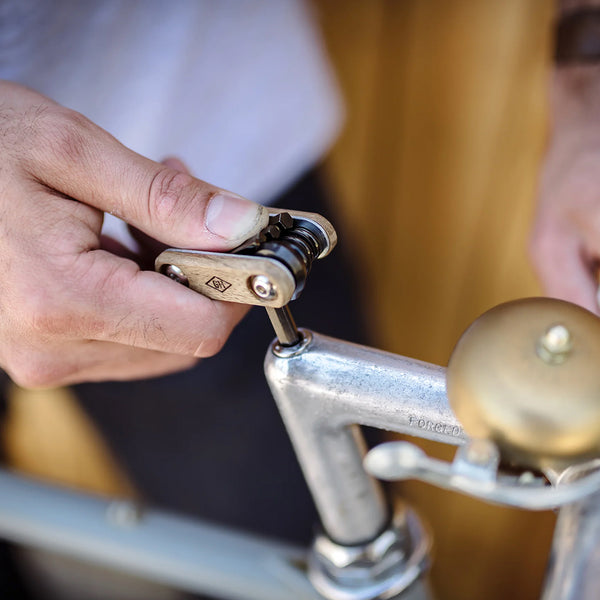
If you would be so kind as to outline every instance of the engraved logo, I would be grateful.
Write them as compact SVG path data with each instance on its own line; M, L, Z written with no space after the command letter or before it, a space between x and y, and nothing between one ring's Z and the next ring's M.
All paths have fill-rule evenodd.
M216 276L213 276L210 280L206 282L206 286L207 285L222 293L226 291L232 284L228 282L223 279Z
M459 426L455 425L432 421L411 415L409 417L409 426L420 429L433 432L444 435L458 437L462 435L462 430Z

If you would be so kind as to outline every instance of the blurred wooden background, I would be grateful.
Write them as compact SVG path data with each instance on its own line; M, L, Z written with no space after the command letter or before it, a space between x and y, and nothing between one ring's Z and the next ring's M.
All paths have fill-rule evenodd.
M491 306L510 299L540 293L527 261L526 247L535 194L536 176L546 134L546 83L551 44L553 3L549 0L320 0L316 2L326 39L347 103L347 127L325 166L339 199L344 225L362 262L364 286L361 290L367 300L378 345L392 351L444 365L457 339L470 322ZM434 530L436 545L432 581L440 600L532 600L539 597L553 523L553 515L499 509L415 483L402 488L401 494L415 504ZM423 444L430 453L449 458L454 452Z
M546 75L551 37L552 1L544 0L314 0L347 103L347 127L325 166L339 201L343 232L351 238L363 272L363 288L378 345L389 350L444 365L462 330L483 311L502 301L539 292L526 260L526 240L533 207L536 175L546 133ZM436 560L431 577L440 600L531 600L538 598L554 517L496 508L412 483L401 490L431 524L436 537ZM10 460L24 470L100 491L132 493L129 486L66 390L47 393L15 392L5 439ZM448 458L453 452L428 445L426 450ZM45 436L52 422L60 434Z

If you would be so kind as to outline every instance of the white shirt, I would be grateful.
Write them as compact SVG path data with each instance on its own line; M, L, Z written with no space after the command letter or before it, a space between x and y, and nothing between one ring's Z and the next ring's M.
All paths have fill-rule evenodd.
M135 151L158 161L169 155L181 157L195 176L258 201L269 201L322 156L334 139L341 122L341 105L333 78L309 10L298 0L65 0L0 0L0 78L22 83L89 117Z

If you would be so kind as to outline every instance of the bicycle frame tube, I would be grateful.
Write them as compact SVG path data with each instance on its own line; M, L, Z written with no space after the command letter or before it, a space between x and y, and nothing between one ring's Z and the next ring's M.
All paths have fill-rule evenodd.
M320 600L304 573L305 550L271 540L159 511L145 511L138 514L130 503L91 496L29 480L0 470L0 535L5 539L21 544L58 553L78 560L108 567L182 590L237 600Z

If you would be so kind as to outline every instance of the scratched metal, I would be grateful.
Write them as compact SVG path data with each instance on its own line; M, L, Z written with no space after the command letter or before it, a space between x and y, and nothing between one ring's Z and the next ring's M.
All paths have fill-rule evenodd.
M365 451L365 444L357 425L364 425L457 445L467 438L449 406L445 391L445 368L319 335L313 334L312 341L302 353L289 357L278 357L271 347L265 359L266 376L296 450L326 531L336 541L343 544L356 544L374 538L388 522L389 514L380 484L365 472L362 463Z

